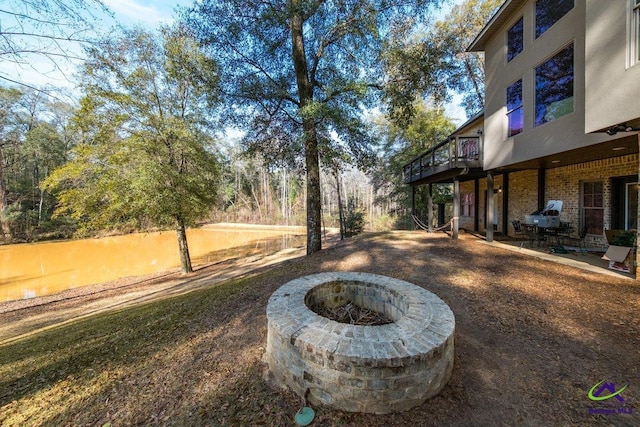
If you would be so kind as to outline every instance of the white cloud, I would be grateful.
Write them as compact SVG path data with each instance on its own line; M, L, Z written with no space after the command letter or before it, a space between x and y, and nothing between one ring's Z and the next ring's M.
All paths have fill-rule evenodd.
M169 23L173 21L173 8L179 2L152 2L149 4L145 4L139 0L138 1L126 0L105 0L105 4L115 13L115 20L126 26L138 24L151 26L154 27L161 23Z

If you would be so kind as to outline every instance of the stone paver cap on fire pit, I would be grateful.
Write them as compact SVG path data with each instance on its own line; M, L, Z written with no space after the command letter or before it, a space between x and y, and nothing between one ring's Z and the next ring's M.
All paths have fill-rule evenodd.
M267 306L268 332L265 360L268 365L270 378L280 385L287 386L300 396L307 396L311 403L327 405L337 409L359 412L386 413L408 410L438 393L450 378L453 361L455 318L449 307L434 294L411 283L379 275L355 272L330 272L306 276L288 282L272 294ZM384 315L391 323L374 326L340 323L317 314L311 309L323 305L330 308L338 307L349 304Z

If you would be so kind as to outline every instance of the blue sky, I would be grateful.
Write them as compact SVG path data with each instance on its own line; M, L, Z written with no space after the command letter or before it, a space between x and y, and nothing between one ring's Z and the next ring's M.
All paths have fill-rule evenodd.
M96 30L105 32L119 24L126 26L138 25L152 29L158 28L162 24L169 24L173 21L175 8L192 4L192 0L163 1L145 0L103 0L104 4L112 10L114 17L98 13L96 25ZM67 61L56 58L54 63L41 55L33 54L23 54L21 64L5 60L0 62L0 73L9 80L18 81L34 87L52 86L70 90L74 87L74 83L70 81L77 67L81 61ZM0 14L0 22L4 31L21 31L29 32L30 29L15 21L10 14ZM3 5L9 12L24 13L19 0L9 1ZM66 42L59 43L72 54L81 56L81 49L79 45ZM34 50L39 50L37 42L26 41L22 45L35 46ZM0 81L3 86L10 83L7 81Z
M167 1L149 0L103 0L104 4L114 13L113 17L102 15L96 24L98 29L102 28L105 32L119 24L129 27L137 25L156 30L161 24L170 24L175 17L175 9L179 6L186 7L193 4L193 0L171 0ZM28 58L25 64L19 65L0 60L0 73L14 80L20 81L36 87L52 86L61 88L72 96L74 84L71 80L76 68L81 61L57 61L58 69L41 57L35 55ZM464 111L458 107L459 100L456 98L447 108L449 115L456 119L460 124L464 119ZM443 17L450 8L446 0L443 9L438 15L436 19ZM3 29L12 23L5 19L2 21ZM10 0L7 5L9 9L14 2ZM78 45L76 50L79 56L81 51ZM453 3L459 3L463 0L452 0ZM0 85L7 83L0 81Z
M114 12L116 21L126 26L137 25L147 26L151 28L155 28L162 23L170 23L173 19L174 11L177 6L188 6L193 3L188 0L176 1L130 0L104 0L104 3Z

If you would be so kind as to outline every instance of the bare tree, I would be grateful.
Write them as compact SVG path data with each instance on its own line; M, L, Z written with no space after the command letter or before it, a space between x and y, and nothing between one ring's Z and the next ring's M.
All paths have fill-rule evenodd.
M67 78L69 61L79 59L81 45L91 42L95 34L95 22L102 16L112 16L102 0L8 0L0 3L0 80L42 91L24 77L25 72L34 71L40 75L60 74ZM16 77L16 71L20 76Z

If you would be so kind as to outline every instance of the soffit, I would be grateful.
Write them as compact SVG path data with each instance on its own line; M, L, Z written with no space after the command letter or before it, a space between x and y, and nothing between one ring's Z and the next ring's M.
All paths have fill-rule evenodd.
M467 49L468 52L479 52L484 51L489 41L511 18L526 2L526 0L506 0L498 10L491 18L482 30Z
M506 171L514 171L528 169L549 169L594 161L634 154L639 153L639 145L637 133L633 132L620 138L606 142L559 153L534 159L500 168L497 170Z

